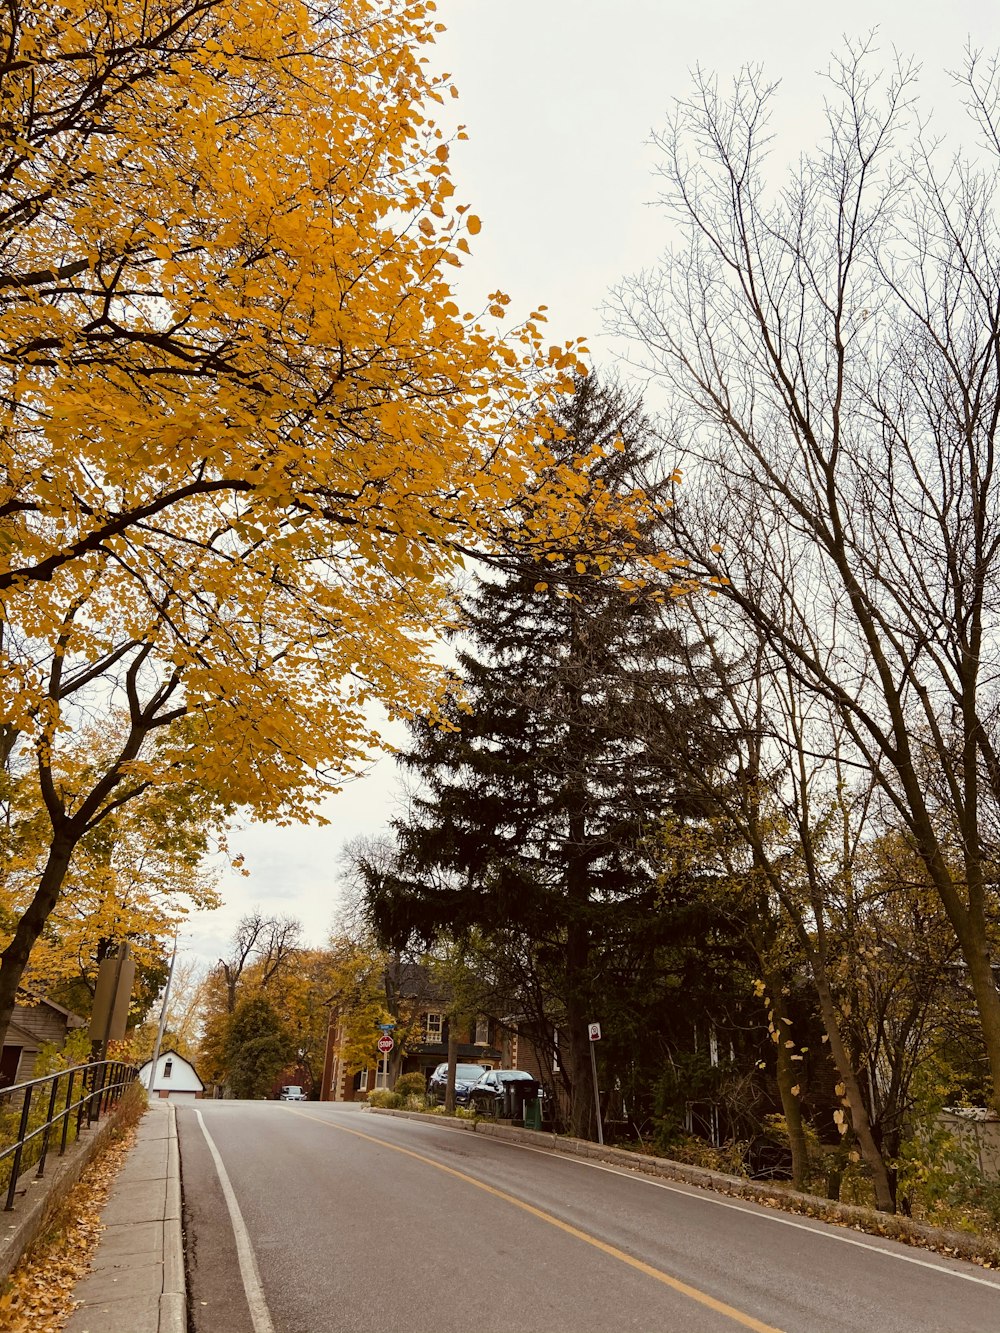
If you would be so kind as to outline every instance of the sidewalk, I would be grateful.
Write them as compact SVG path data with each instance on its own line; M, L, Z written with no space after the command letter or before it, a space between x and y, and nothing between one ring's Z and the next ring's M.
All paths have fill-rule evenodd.
M65 1333L186 1333L186 1304L182 1238L179 1159L174 1106L164 1100L154 1099L138 1124L137 1139L116 1181L101 1217L105 1228L88 1274L75 1288L73 1297L84 1302L67 1323Z

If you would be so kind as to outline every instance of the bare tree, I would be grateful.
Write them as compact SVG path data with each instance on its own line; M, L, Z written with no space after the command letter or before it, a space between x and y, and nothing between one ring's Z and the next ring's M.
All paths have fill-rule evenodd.
M659 140L665 204L683 236L659 267L622 285L615 298L616 325L639 341L646 366L672 389L676 443L686 452L696 497L674 509L673 536L695 575L713 579L732 619L750 624L767 648L768 663L836 710L845 730L844 758L866 769L925 869L955 935L974 995L991 1072L993 1103L1000 1106L1000 1002L989 933L997 904L988 831L1000 797L1000 758L996 750L1000 535L995 449L1000 407L1000 240L996 206L1000 172L1000 89L996 70L970 58L962 78L991 157L978 164L960 156L946 160L913 113L913 69L900 62L878 75L871 44L848 48L829 70L828 131L821 147L774 189L767 180L768 117L775 92L755 69L742 72L727 99L703 74ZM704 543L707 518L714 525L716 544Z
M264 989L297 952L300 946L301 924L296 920L286 917L268 917L257 909L241 918L234 934L230 954L227 959L220 959L218 966L225 981L227 1010L230 1015L235 1011L238 987L245 970L252 964L257 968L259 985Z

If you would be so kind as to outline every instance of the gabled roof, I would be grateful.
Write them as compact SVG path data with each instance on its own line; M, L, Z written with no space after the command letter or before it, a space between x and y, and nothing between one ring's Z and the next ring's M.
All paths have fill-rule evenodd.
M67 1017L67 1027L72 1028L82 1027L87 1025L88 1020L62 1006L42 995L24 988L18 988L16 999L16 1006L30 1008L43 1005Z
M189 1068L204 1089L204 1083L191 1060L184 1056L174 1048L167 1048L160 1051L158 1058L158 1064L162 1063L167 1056L171 1056L180 1061ZM152 1063L152 1059L147 1059L140 1070L139 1081L143 1082L143 1071L148 1071Z
M26 1049L37 1051L40 1045L39 1038L18 1025L15 1020L11 1020L8 1025L8 1029L3 1042L3 1046L20 1046Z

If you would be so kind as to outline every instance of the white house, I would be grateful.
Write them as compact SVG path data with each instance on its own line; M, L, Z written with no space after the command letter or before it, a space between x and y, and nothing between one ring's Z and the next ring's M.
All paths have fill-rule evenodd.
M179 1100L189 1100L202 1097L204 1086L193 1065L173 1049L168 1049L159 1055L151 1094L163 1098L172 1097ZM148 1088L152 1062L148 1060L139 1072L139 1083Z

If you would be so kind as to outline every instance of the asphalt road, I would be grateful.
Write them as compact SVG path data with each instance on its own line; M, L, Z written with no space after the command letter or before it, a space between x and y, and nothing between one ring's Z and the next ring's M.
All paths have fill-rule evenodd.
M682 1333L730 1333L743 1327L766 1333L999 1333L1000 1274L902 1245L689 1188L427 1122L372 1115L349 1105L203 1102L178 1109L191 1322L194 1333Z

